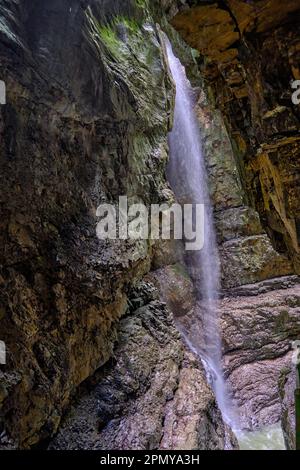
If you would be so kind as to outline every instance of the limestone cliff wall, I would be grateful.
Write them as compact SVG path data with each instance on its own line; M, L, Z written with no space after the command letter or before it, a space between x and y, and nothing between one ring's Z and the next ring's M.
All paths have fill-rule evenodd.
M160 22L162 28L171 39L175 53L185 66L194 91L195 111L197 115L203 142L203 150L206 160L211 200L213 204L220 256L223 289L232 288L249 283L262 281L266 279L293 274L294 268L285 249L278 249L277 245L272 246L272 242L269 231L253 202L253 195L246 185L247 173L243 160L237 151L225 113L218 103L214 83L208 80L201 66L202 58L197 50L192 50L183 40L185 36L180 29L174 30L164 17ZM154 268L179 261L178 250L174 250L174 244L163 243L154 261ZM170 15L172 24L177 28L177 11L172 1L173 8ZM190 10L186 10L186 16Z
M246 203L259 212L261 223L271 239L276 250L284 254L288 254L293 261L294 269L299 273L299 131L300 107L293 104L291 82L299 77L299 34L298 30L300 10L299 1L289 0L283 2L279 0L250 2L241 0L211 1L162 1L172 24L188 44L200 52L198 63L202 74L214 98L216 107L220 109L232 142L237 165L242 176L242 183L246 196Z
M0 337L7 345L7 366L1 366L0 379L1 433L5 422L5 428L20 447L27 447L52 434L57 428L62 414L77 386L109 359L115 337L115 325L126 310L128 288L150 268L150 247L147 242L122 244L101 242L96 238L96 208L102 202L114 202L123 194L147 204L164 201L164 169L166 158L166 139L169 123L171 89L155 25L145 9L139 8L134 1L60 1L44 2L24 0L18 2L0 1L0 39L1 77L7 84L7 105L0 108L0 196L1 200L0 261Z

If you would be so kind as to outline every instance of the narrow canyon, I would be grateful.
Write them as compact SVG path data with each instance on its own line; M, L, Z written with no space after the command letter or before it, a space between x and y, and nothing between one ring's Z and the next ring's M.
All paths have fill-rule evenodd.
M6 102L0 105L0 337L7 356L0 363L0 450L234 450L259 447L288 449L296 448L294 391L296 387L295 344L300 344L300 104L293 101L294 83L300 83L300 0L50 0L0 0L0 81L5 84ZM187 252L184 238L100 239L97 233L100 204L118 205L119 197L126 195L129 203L149 207L204 204L204 248L198 252Z

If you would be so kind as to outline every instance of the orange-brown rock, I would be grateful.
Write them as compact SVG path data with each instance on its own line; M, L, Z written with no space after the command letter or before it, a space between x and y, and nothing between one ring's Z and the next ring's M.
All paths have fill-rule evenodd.
M221 111L233 144L237 165L242 171L244 187L249 201L258 211L263 225L277 250L288 254L293 261L295 271L300 273L299 254L299 177L300 157L299 132L300 106L292 104L292 93L291 82L300 77L299 66L300 43L299 34L300 4L298 0L270 0L248 1L232 0L210 2L188 1L175 3L177 8L169 11L170 22L189 45L197 49L201 55L198 62L201 71L213 93L217 106Z

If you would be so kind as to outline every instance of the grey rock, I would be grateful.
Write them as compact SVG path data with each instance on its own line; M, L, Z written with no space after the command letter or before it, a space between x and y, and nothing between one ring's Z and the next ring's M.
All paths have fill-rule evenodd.
M84 396L74 405L61 427L58 434L50 445L51 449L149 450L154 449L182 450L205 449L223 449L226 443L236 447L236 443L224 425L212 392L206 381L205 373L199 359L185 348L174 325L172 316L164 304L158 301L153 301L120 321L118 336L118 342L114 351L112 363L101 372L102 378L94 379L97 383L92 390L85 391Z

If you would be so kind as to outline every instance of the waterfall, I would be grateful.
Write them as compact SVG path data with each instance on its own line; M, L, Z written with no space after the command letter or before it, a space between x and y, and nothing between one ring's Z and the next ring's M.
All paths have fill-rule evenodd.
M217 402L225 421L233 426L230 401L222 371L222 362L221 341L218 310L218 296L220 284L220 273L218 253L214 226L212 206L210 201L205 163L202 148L202 141L198 121L194 110L193 90L187 78L185 70L179 60L175 57L169 41L166 37L166 48L170 68L176 87L176 95L174 121L173 128L169 135L170 160L167 170L167 178L177 198L180 203L204 204L205 223L204 232L204 246L202 250L187 252L186 261L191 277L194 283L198 300L197 317L192 319L188 329L184 325L179 326L189 345L202 359L214 390Z

